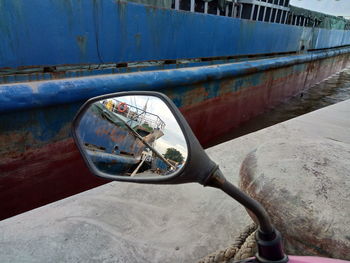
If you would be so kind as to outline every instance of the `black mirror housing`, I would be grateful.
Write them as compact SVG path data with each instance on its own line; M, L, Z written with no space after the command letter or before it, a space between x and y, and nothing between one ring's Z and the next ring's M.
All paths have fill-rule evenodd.
M197 182L205 186L207 180L213 172L217 169L217 165L209 158L198 141L184 117L172 101L165 95L161 93L149 91L132 91L130 92L122 92L104 95L92 98L89 100L82 106L73 120L72 133L74 140L84 160L92 174L96 176L111 180L120 181L140 183L159 184L175 184ZM88 152L80 135L79 134L79 125L82 119L92 105L95 103L125 96L145 96L151 98L157 98L161 100L171 112L180 128L187 144L187 160L182 167L169 175L165 176L140 177L122 176L116 176L97 168L95 164L89 156ZM125 112L124 105L121 106L117 106L120 112ZM145 142L151 149L152 147Z

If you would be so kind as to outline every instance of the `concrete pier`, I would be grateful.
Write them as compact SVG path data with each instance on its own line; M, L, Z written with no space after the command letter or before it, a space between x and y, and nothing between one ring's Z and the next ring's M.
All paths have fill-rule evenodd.
M178 262L193 262L220 248L226 248L243 227L251 222L244 209L233 200L222 192L195 184L171 186L157 185L142 185L113 182L108 184L5 220L0 222L0 262ZM206 150L211 158L218 163L226 177L237 185L240 167L247 154L262 144L275 139L288 141L307 140L333 140L350 144L350 100L348 100L276 125L216 146Z

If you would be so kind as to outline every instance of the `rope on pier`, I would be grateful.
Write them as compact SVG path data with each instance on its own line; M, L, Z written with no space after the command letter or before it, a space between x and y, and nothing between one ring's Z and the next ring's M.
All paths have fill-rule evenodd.
M198 261L198 263L227 263L233 260L238 260L245 259L251 257L256 253L255 232L257 228L256 224L252 223L245 228L235 240L233 244L226 249L217 251L213 253Z

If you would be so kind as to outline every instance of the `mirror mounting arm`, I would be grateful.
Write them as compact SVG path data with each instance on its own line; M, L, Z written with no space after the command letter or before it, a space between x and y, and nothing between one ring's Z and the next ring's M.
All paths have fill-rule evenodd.
M235 186L229 182L228 182L218 167L207 180L205 186L209 186L221 189L222 190L237 201L254 214L257 219L259 223L260 229L265 235L267 238L269 234L273 235L274 231L274 227L272 225L269 217L266 211L260 203L250 197L245 193Z
M226 179L218 167L207 179L204 184L204 186L209 186L221 189L223 191L241 204L252 213L253 213L259 224L258 230L256 234L256 238L258 249L257 257L258 261L263 263L268 262L274 262L283 263L288 262L288 258L285 254L283 250L282 239L280 233L274 228L268 215L266 211L262 205L258 202L250 197L245 193L235 186L226 180Z

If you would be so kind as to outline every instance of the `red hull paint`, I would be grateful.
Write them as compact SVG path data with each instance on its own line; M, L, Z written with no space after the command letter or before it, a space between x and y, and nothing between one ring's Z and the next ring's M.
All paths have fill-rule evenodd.
M1 199L0 220L55 201L106 183L108 181L92 176L88 171L72 139L67 139L62 141L50 144L39 149L27 151L16 158L8 158L8 160L2 160L0 167L0 172L1 176L0 183L0 201Z
M316 61L308 64L307 70L298 73L286 74L282 73L288 69L282 68L264 73L264 81L255 86L251 86L242 89L237 92L232 92L222 93L221 96L206 100L202 102L189 105L181 108L181 112L183 113L200 142L204 145L210 145L212 141L219 137L224 135L241 124L260 114L268 109L276 106L287 99L299 93L303 90L316 84L333 74L350 65L346 56L335 59L329 59L322 61ZM221 87L224 92L226 86L234 85L235 80L224 80ZM253 78L249 75L241 78L246 79Z
M181 99L182 105L181 110L202 144L206 145L212 140L222 135L269 108L275 106L282 101L306 88L311 86L350 64L347 55L343 55L309 63L305 65L298 65L252 74L231 79L223 79L218 83L201 83L187 88ZM92 176L85 166L71 138L67 139L61 139L54 143L47 144L36 149L26 150L20 153L7 154L0 162L0 219L6 218L106 183L106 181ZM163 90L167 94L174 99L177 95L176 90ZM209 98L209 93L214 91L217 95ZM67 138L69 130L67 130L62 138ZM236 91L234 87L238 87Z

